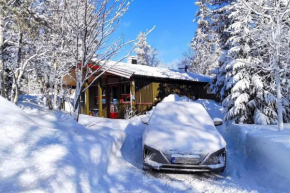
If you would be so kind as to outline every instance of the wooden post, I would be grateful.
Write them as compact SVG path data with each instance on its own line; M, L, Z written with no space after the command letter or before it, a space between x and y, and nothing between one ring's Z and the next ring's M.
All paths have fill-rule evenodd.
M99 110L98 115L99 117L103 117L102 101L102 89L99 83L98 88L98 108Z
M158 101L159 95L159 88L160 84L156 82L154 82L152 83L153 87L153 103L154 105L157 101L156 102L155 97Z
M88 83L86 81L85 86L85 88L87 88L85 92L85 112L88 116L90 111L89 108L89 88L86 87L88 87Z
M130 98L131 108L134 112L135 108L135 82L136 81L132 80L130 82Z

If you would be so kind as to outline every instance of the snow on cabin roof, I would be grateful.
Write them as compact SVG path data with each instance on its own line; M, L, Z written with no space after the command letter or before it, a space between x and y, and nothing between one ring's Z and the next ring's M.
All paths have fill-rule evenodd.
M199 82L211 82L213 78L206 76L202 75L188 72L180 72L176 70L165 68L157 67L153 67L144 65L136 64L124 63L120 62L118 63L111 61L105 65L100 68L101 70L106 71L113 74L127 78L129 78L133 76L133 75L144 76L160 78L166 78L180 80L185 80Z

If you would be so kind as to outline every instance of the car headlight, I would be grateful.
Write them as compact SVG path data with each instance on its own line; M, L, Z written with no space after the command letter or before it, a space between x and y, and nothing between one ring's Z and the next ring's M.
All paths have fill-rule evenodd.
M213 165L225 163L226 159L226 150L224 149L222 149L214 153L207 157L203 164L206 165Z
M148 149L145 149L144 152L144 156L143 154L145 160L146 158L149 159L150 159L156 154L154 153Z
M145 160L150 160L160 163L164 164L168 164L169 162L165 156L159 151L145 145L144 144L143 155L144 153L143 157L144 155L144 160L147 159Z
M209 160L208 158L208 163L211 164L219 164L223 162L224 162L224 156L221 154L210 158Z

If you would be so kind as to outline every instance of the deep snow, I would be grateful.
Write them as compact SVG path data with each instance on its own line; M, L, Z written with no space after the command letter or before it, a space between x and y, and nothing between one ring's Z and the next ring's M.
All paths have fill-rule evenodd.
M221 175L209 173L201 174L191 174L146 172L142 170L142 137L145 127L140 120L144 115L127 120L114 120L85 116L80 116L80 124L74 122L68 114L58 111L50 111L41 105L42 100L36 96L22 96L20 105L21 109L0 97L0 192L20 192L24 191L37 192L284 192L289 192L288 180L268 170L245 155L243 151L236 144L231 135L228 135L225 125L217 127L224 136L227 142L228 152L228 161L226 171ZM204 105L212 118L217 117L222 117L220 105L211 100L197 100Z
M288 188L290 187L288 183L285 183L285 181L290 181L290 128L290 124L285 124L285 130L278 132L277 125L269 125L265 126L259 125L252 125L242 124L240 125L234 125L230 126L227 130L228 135L232 136L233 145L237 148L244 152L245 156L249 157L256 164L261 166L268 171L267 173L271 175L264 175L264 179L268 178L268 183L281 188L282 189ZM283 179L281 181L272 178L272 172L273 173Z
M115 120L105 119L87 116L80 116L80 124L76 123L68 114L58 111L50 111L41 105L42 100L36 96L22 96L20 106L23 110L11 103L0 97L0 139L1 143L0 148L0 192L20 192L24 191L35 192L150 192L162 192L167 189L170 193L185 190L182 183L175 183L169 184L164 180L149 177L143 172L141 168L136 167L126 160L131 158L133 152L124 152L122 158L120 149L126 137L127 132L133 134L134 130L143 129L139 127L125 120Z

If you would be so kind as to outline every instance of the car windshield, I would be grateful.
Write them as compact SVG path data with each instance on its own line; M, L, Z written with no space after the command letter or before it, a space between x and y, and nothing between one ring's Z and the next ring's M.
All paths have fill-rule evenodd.
M164 103L159 103L155 109L154 112L151 117L150 120L149 124L152 125L171 125L186 124L190 125L194 124L207 125L213 125L213 121L212 120L202 105L198 103L192 102L162 102Z

